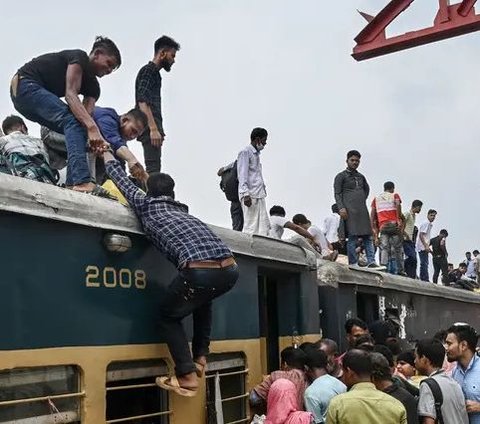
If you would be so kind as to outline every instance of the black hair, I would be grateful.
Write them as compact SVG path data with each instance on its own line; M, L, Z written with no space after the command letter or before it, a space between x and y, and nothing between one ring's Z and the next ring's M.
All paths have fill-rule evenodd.
M257 138L264 138L268 136L268 133L266 129L259 127L257 127L253 129L250 136L251 141L253 141Z
M337 354L339 350L338 348L338 344L334 340L326 338L322 339L321 339L315 343L319 349L322 345L323 345L327 346L328 350L333 354Z
M434 334L433 338L438 340L442 342L443 343L445 342L448 332L446 329L443 329L438 331ZM452 265L454 264L450 264L448 265Z
M155 41L154 46L154 54L157 54L160 50L165 49L173 49L177 51L180 50L180 44L174 40L170 37L163 35Z
M473 249L473 254L479 254L480 252L479 251L475 249L474 251Z
M122 62L121 55L119 50L115 43L110 39L106 37L101 36L97 36L92 47L91 52L92 53L97 49L102 50L106 54L110 56L114 56L116 60L116 67L113 69L118 69Z
M412 208L418 207L422 207L423 206L423 202L420 200L414 200L412 203Z
M384 356L388 362L389 366L392 367L394 366L394 356L391 350L386 346L382 344L376 344L373 349L373 351L380 354Z
M453 267L454 266L453 263L449 263L447 264L449 267Z
M395 186L393 182L389 181L388 181L384 183L384 191L393 190L395 189Z
M315 343L309 342L305 342L299 345L299 349L300 349L306 353L308 351L313 349L318 350L318 349Z
M350 150L347 154L347 160L351 158L353 156L358 156L356 157L361 158L361 155L359 151L355 150Z
M167 196L173 197L175 183L173 179L170 175L163 173L157 172L153 172L149 177L146 184L147 186L147 194L152 197Z
M442 342L437 339L424 339L419 341L416 346L417 354L419 358L425 356L430 362L433 367L442 367L445 357L445 349Z
M439 234L444 236L447 237L448 235L448 231L446 229L442 229Z
M437 214L437 211L433 209L430 209L427 214L427 215L432 214Z
M306 365L311 369L317 368L320 369L326 369L328 364L328 359L327 355L324 351L316 349L311 349L306 352L307 357L306 360Z
M306 354L300 349L292 347L294 346L289 346L281 351L281 360L286 363L289 367L301 370L304 370L305 365L306 361Z
M379 380L391 380L392 375L390 367L391 367L387 359L381 353L375 352L371 352L370 356L372 364L372 378Z
M342 364L345 369L348 368L355 372L358 375L362 377L370 377L372 370L372 362L370 357L370 353L362 350L356 349L352 349L347 351L343 358Z
M345 329L346 333L350 333L351 332L353 327L356 326L357 326L363 329L363 330L367 330L368 328L367 324L362 320L358 318L349 318L345 323Z
M410 364L413 368L414 366L415 356L414 351L410 350L402 352L397 356L397 363L401 361Z
M292 221L297 225L302 225L309 224L310 222L306 217L305 215L301 214L297 214L293 216Z
M459 324L453 325L447 330L447 333L451 333L455 334L456 338L457 338L458 342L466 341L469 348L472 352L475 352L477 347L478 337L476 330L471 326L467 324Z
M337 204L333 204L331 207L332 212L334 213L338 213L339 211L338 205Z
M138 121L142 123L144 127L148 127L148 120L147 116L144 112L137 108L134 108L130 110L125 114L127 115Z
M275 206L272 206L269 212L270 216L280 216L284 217L286 215L286 211L285 210L282 206L277 205L273 205Z
M467 268L467 264L464 263L464 262L460 262L462 263L459 263L458 267L461 268Z
M365 334L358 337L355 341L354 348L359 349L372 351L375 344L374 340L370 334ZM361 345L366 345L364 346Z
M10 132L16 127L18 126L22 126L22 125L26 127L24 120L19 116L15 115L10 115L3 120L2 125L2 130L5 135L6 135Z

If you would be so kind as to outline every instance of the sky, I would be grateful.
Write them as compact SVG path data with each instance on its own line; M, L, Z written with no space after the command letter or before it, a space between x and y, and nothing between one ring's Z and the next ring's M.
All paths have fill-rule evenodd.
M98 105L112 107L121 113L134 106L134 80L139 69L152 58L154 40L165 33L182 45L171 73L163 73L163 109L166 138L163 151L163 169L176 179L176 197L190 206L190 212L209 223L229 227L229 205L219 188L216 170L235 159L239 151L248 144L251 129L259 125L269 131L268 144L262 154L268 207L277 204L284 206L289 217L302 212L314 223L320 224L328 213L333 202L333 179L345 166L346 151L357 148L362 154L361 171L369 181L372 195L382 193L384 181L393 180L407 210L414 199L422 199L425 208L416 223L423 221L429 208L435 208L438 213L433 232L446 228L449 232L450 261L457 263L464 258L464 251L480 248L480 234L476 227L475 211L480 209L478 159L480 34L473 34L359 63L350 57L355 36L366 24L356 9L375 15L388 0L319 1L315 0L169 0L124 2L84 0L77 9L72 2L26 0L21 8L14 2L3 2L1 9L2 60L0 64L0 118L13 113L8 88L11 77L23 63L40 54L70 48L89 50L96 34L113 38L122 52L123 64L115 73L100 80L102 92ZM432 25L438 0L422 0L415 2L390 28L387 34L396 34ZM142 157L141 144L133 140L129 145L138 157ZM29 124L31 134L39 134L38 126Z

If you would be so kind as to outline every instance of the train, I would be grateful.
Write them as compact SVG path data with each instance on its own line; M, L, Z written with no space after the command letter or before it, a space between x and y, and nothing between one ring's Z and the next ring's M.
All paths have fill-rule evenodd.
M317 260L314 254L290 243L257 235L250 235L215 226L210 226L231 248L239 265L240 279L231 291L214 302L211 350L204 379L196 398L183 398L160 389L155 383L155 377L173 372L173 364L158 327L158 309L163 291L177 271L147 240L133 212L128 208L116 202L8 175L0 175L0 239L2 243L0 293L0 423L43 424L63 423L208 424L235 424L251 422L248 404L249 392L266 374L279 367L279 354L283 348L326 337L337 340L344 346L344 322L355 315L369 322L386 317L398 319L402 341L409 344L457 321L468 321L474 326L480 323L477 294L366 270L354 270L340 264ZM184 321L191 335L191 320Z

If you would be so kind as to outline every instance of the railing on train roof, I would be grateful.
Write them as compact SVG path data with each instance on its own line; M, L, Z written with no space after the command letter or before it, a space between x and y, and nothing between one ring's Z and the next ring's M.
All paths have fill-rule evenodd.
M58 187L0 173L0 210L39 217L124 233L144 234L138 222L133 211L117 202L87 195ZM283 241L256 235L250 235L217 226L209 225L212 229L236 254L301 266L312 269L316 269L316 259L313 253L306 251L302 248ZM225 203L225 213L228 213L228 205Z

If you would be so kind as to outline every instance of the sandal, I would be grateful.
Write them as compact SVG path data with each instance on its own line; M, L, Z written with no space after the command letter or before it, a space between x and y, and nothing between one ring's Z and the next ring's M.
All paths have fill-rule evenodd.
M204 374L205 366L197 362L194 362L196 369L196 371L195 371L198 378L202 378Z
M176 393L181 396L190 397L194 397L197 393L198 389L183 388L179 384L178 380L176 376L170 377L157 377L155 382L159 387L164 389L168 391L172 391Z

